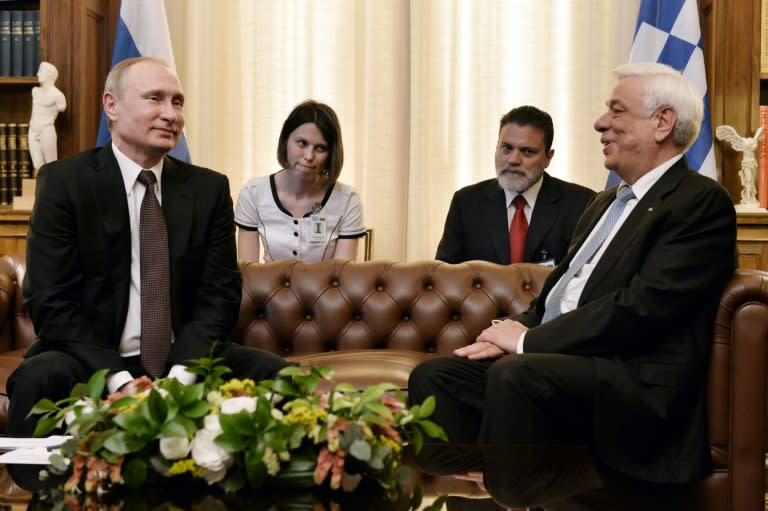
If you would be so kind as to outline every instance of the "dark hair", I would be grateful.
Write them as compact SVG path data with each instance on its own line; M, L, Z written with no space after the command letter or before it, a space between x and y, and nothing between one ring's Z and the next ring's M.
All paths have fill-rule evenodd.
M307 123L314 123L322 133L327 143L329 155L327 166L329 184L335 183L339 176L343 163L343 148L340 124L336 114L330 106L313 100L306 100L295 107L284 122L279 138L277 153L278 162L286 169L288 165L287 158L287 141L291 133L300 126Z
M501 118L500 122L499 133L506 124L513 123L523 126L533 126L541 130L545 136L545 150L549 151L553 142L554 130L552 119L549 114L535 107L526 105L512 109Z

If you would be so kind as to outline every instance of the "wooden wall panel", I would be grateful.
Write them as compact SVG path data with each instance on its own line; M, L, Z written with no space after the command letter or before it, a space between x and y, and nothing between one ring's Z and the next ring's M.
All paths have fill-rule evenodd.
M732 125L741 135L753 134L759 125L760 82L759 38L760 22L760 0L706 0L699 3L704 40L711 108L712 129L723 124ZM741 185L738 175L741 155L726 144L716 141L716 155L723 185L727 188L735 203L739 202Z

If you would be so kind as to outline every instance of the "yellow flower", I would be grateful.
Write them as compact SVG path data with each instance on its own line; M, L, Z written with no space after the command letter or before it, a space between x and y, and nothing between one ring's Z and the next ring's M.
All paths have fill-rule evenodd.
M228 398L242 396L251 396L255 395L256 387L256 383L250 379L231 379L219 387L219 391L224 398Z
M169 469L168 474L172 476L186 473L190 473L194 477L200 478L206 471L205 469L197 465L192 458L188 458L186 459L177 461L173 463Z
M280 465L279 460L277 455L271 447L267 447L262 458L262 461L266 467L267 471L270 476L275 476L279 473L280 469Z

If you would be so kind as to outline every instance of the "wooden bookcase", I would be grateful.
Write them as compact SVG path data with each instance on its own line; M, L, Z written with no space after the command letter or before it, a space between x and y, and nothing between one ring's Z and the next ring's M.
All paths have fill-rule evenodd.
M58 140L58 152L60 159L95 145L100 118L103 83L110 67L115 28L120 4L120 0L18 0L0 3L0 8L5 10L22 9L39 9L41 24L40 47L41 61L51 62L57 69L59 74L56 84L67 98L67 109L59 114L56 120ZM31 90L38 82L35 76L26 77L0 77L0 122L27 123L31 114ZM29 212L15 211L3 206L0 210L0 253L23 251L26 245L25 236Z

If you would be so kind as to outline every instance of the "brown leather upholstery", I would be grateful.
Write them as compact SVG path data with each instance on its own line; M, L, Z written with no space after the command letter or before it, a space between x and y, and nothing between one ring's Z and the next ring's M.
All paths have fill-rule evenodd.
M482 261L452 265L435 261L396 263L383 261L306 263L292 261L263 264L241 264L244 280L240 317L232 336L233 341L275 352L300 363L328 365L335 371L335 380L363 384L388 380L405 388L410 370L420 361L436 354L445 354L473 340L491 319L524 310L539 291L549 270L532 264L502 266ZM680 509L749 511L764 509L764 449L767 425L766 394L768 375L768 273L754 270L739 270L724 290L715 323L708 390L709 426L715 473L703 482L685 490L674 500ZM20 285L24 269L22 259L5 256L0 259L0 357L0 391L5 392L5 380L20 360L20 355L34 336L21 299ZM650 509L666 509L669 501L663 504L646 495L641 497ZM0 432L4 431L7 397L0 395Z

